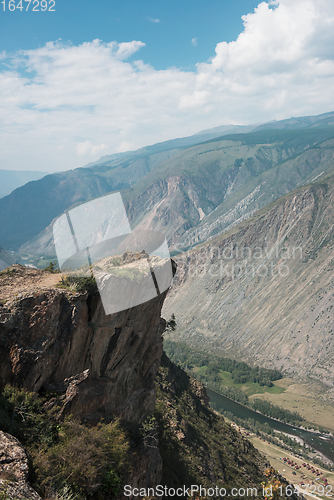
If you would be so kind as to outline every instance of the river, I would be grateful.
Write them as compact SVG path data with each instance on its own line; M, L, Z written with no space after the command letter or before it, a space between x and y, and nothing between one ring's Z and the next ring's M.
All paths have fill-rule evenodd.
M274 429L303 439L303 441L314 449L320 452L334 462L334 439L320 434L316 434L275 420L252 410L242 405L207 388L207 394L212 402L216 403L217 407L230 412L238 418L246 419L250 418L261 423L267 423Z

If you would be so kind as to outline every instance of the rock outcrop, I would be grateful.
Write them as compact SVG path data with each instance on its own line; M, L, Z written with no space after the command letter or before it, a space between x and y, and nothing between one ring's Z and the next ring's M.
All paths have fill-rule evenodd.
M2 290L7 291L5 305L0 305L0 385L10 383L36 392L51 391L57 395L50 401L50 405L57 403L60 407L59 416L70 414L92 424L102 417L106 420L118 416L128 421L139 422L150 411L154 410L155 396L154 379L158 369L162 352L162 333L165 321L159 317L166 292L143 304L108 316L105 313L98 293L73 293L68 290L48 286L45 290L42 277L48 278L57 276L37 270L31 271L17 265L10 268L1 277ZM15 293L15 284L27 276L26 284L32 272L33 278L23 293ZM8 298L8 281L11 285L12 296Z
M153 299L137 306L111 315L106 315L98 291L79 293L53 286L60 280L60 276L43 271L30 269L15 264L0 275L0 386L4 387L7 383L36 392L51 394L45 406L56 409L57 418L61 419L68 414L88 424L95 424L102 419L106 422L117 417L138 425L147 414L155 410L155 379L160 363L163 347L162 339L165 323L160 314L167 291ZM162 461L158 450L143 445L135 473L131 477L132 484L139 486L158 482L162 473ZM24 464L25 453L16 438L2 434L1 448L5 463L9 463L13 454L2 444L6 441L16 447L17 455ZM14 488L19 488L22 494L16 498L24 498L24 491L30 491L21 478ZM3 485L14 494L12 482ZM40 498L31 494L30 499Z
M16 438L4 432L0 431L0 492L8 498L15 500L18 499L40 500L40 496L30 487L27 481L29 471L28 460L25 450Z

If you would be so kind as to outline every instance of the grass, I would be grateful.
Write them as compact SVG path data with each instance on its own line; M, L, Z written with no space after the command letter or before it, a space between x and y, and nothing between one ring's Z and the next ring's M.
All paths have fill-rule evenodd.
M44 270L48 271L53 274L58 273L60 273L60 271L58 267L58 264L51 261L50 261L48 266L46 266Z
M0 272L0 276L3 276L10 275L14 274L14 270L9 268L7 269L6 269Z
M120 427L118 422L111 424L102 424L89 428L81 424L77 421L69 419L59 426L57 443L50 447L46 445L39 447L34 454L34 462L35 472L38 477L38 485L45 493L59 490L68 484L81 500L88 497L103 498L113 498L109 495L117 495L121 492L122 486L121 473L126 471L128 463L127 454L129 447L125 433Z
M329 431L334 432L334 407L331 395L331 389L316 381L309 380L308 382L299 381L291 378L284 378L275 382L275 386L282 390L278 393L269 391L259 394L258 398L264 399L273 404L278 405L292 412L296 412L305 418L307 427L312 428L320 427ZM250 399L253 399L253 394Z
M5 488L0 491L0 500L11 500L7 493L7 488L6 483L2 484L1 483L0 487Z
M98 288L95 278L93 276L89 277L80 277L64 276L59 283L54 286L60 288L64 288L72 292L79 293L83 293L87 292L92 294L96 292Z

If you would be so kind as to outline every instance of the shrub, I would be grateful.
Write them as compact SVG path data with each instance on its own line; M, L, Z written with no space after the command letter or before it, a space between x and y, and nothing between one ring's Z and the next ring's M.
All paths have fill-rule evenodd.
M67 276L63 277L57 287L66 288L73 292L84 293L89 292L87 293L91 294L95 293L98 289L96 281L93 276L87 277L79 277Z
M41 443L53 443L56 438L57 431L55 423L50 419L51 415L47 415L44 409L44 399L40 397L35 393L32 393L26 390L6 385L0 396L0 407L1 429L14 435L26 446L31 447L37 446Z
M103 498L111 498L119 493L122 483L120 476L126 472L128 467L127 455L129 448L127 437L118 422L103 424L88 428L77 421L67 419L59 428L59 442L51 447L41 446L34 456L34 464L40 487L46 493L57 490L65 485L69 485L72 491L79 495L78 498L84 499L88 496L97 495L100 491Z
M45 410L44 404L51 396L46 397L7 385L0 396L0 429L15 435L22 443L27 450L32 463L32 485L46 500L86 500L87 497L98 500L110 500L120 493L122 488L122 479L129 469L129 452L130 446L128 437L117 421L108 424L102 423L92 427L88 427L69 417L62 424L56 421L52 412Z

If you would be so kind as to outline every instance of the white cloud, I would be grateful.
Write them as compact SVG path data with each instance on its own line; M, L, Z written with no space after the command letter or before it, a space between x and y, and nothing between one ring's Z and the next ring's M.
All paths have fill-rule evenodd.
M92 155L96 155L97 154L99 155L106 152L109 148L110 147L105 144L101 144L99 145L93 146L91 150Z
M86 140L88 141L81 142L76 145L76 149L77 153L79 156L83 156L89 154L96 156L97 155L98 157L104 152L110 148L105 144L95 145L95 146L90 142L92 141Z
M1 118L0 137L1 168L24 169L61 170L75 167L116 151L125 151L175 137L185 136L200 130L223 124L236 123L244 124L329 111L333 109L334 67L334 2L330 0L279 0L269 5L263 1L252 13L243 16L244 30L234 42L217 44L214 55L209 61L198 63L196 71L184 71L174 67L158 71L139 59L131 62L126 61L145 45L142 41L104 43L96 39L78 46L53 41L36 50L22 51L12 55L1 53L2 64L0 71L0 114Z
M179 107L181 109L192 108L201 106L201 107L209 100L210 96L209 92L203 90L201 91L196 90L190 95L186 95L182 96L180 100Z
M148 18L149 21L153 23L160 23L160 20L157 18Z
M85 141L85 142L78 143L76 147L76 152L77 150L78 155L86 155L92 148L93 144L89 141Z
M122 141L119 146L115 148L116 153L131 151L138 149L138 146L134 143L129 142L131 141Z
M134 41L130 42L125 42L118 44L118 48L116 53L118 58L122 59L123 60L129 57L139 50L141 48L145 46L145 43L138 41Z
M198 39L196 38L192 38L191 40L191 44L196 47L198 43Z

